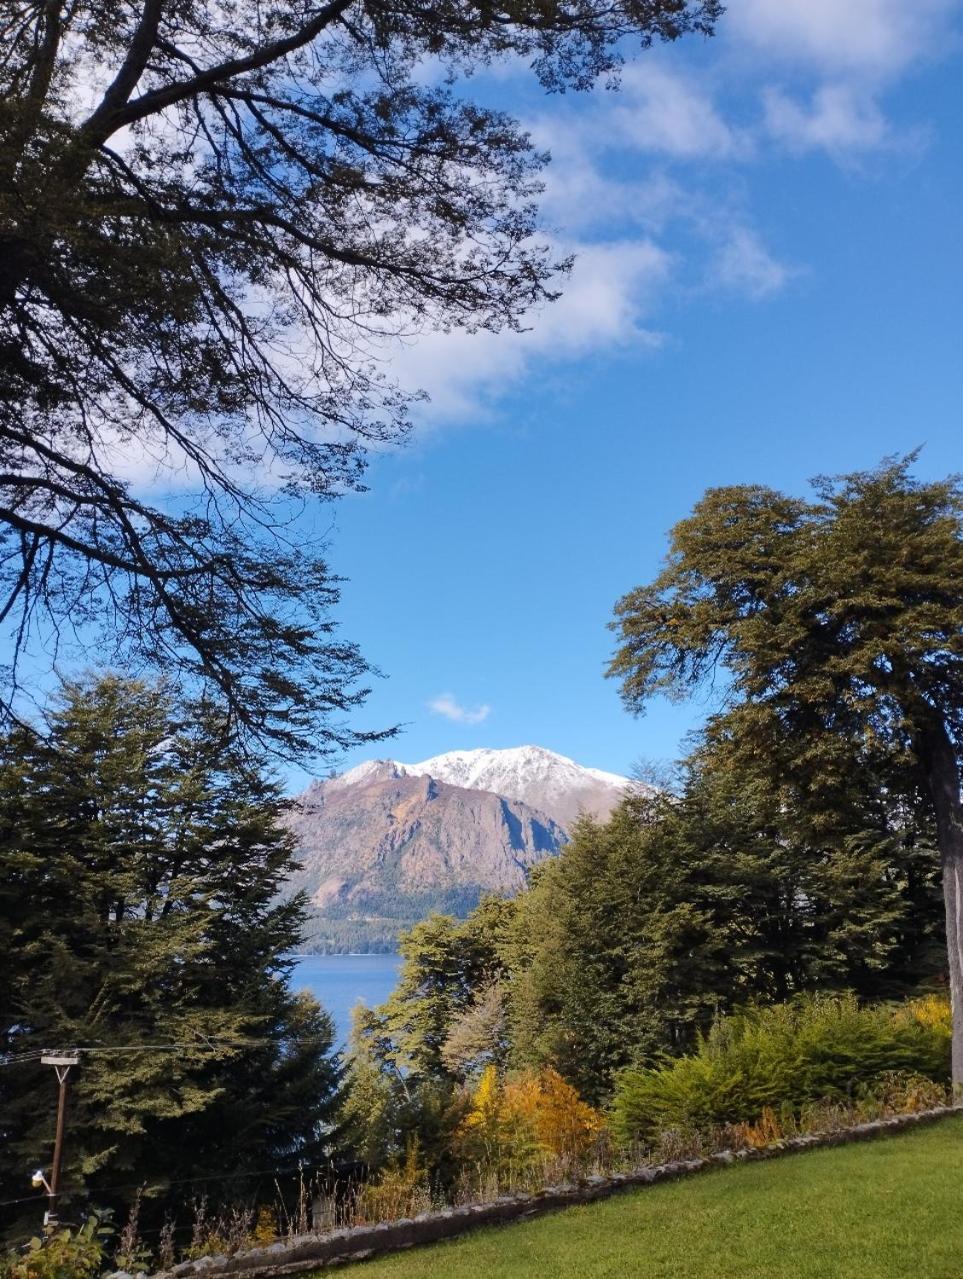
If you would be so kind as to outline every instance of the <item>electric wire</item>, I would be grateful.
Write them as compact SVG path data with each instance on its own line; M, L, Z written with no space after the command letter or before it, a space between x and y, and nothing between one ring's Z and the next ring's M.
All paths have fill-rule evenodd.
M200 1035L197 1039L173 1042L132 1045L73 1045L67 1050L46 1048L34 1050L0 1060L0 1066L22 1065L55 1051L66 1051L88 1055L133 1052L159 1052L180 1051L188 1048L198 1050L226 1047L236 1048L270 1046L288 1046L284 1040L268 1037L209 1037ZM319 1035L302 1037L289 1041L291 1047L306 1046L313 1044L331 1044L330 1036Z

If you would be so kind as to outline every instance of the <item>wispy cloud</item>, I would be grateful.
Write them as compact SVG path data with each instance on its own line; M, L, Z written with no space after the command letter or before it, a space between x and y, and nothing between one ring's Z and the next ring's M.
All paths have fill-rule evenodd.
M797 273L794 269L779 261L772 255L755 232L745 227L735 226L730 229L711 264L710 279L716 284L754 299L761 299L782 289L790 278Z
M852 84L820 84L808 102L777 88L767 88L762 94L766 133L789 152L824 151L840 164L848 165L870 152L920 150L926 141L926 129L895 129L881 110L875 94Z
M750 154L752 146L748 132L735 127L724 119L708 89L691 78L670 70L653 58L645 58L625 69L618 97L606 103L599 113L605 116L607 145L626 147L642 152L653 152L684 160L725 160Z
M561 255L573 252L576 264L559 301L526 316L522 332L429 331L372 343L372 355L405 390L425 390L431 399L414 410L419 424L430 427L485 418L527 378L578 359L659 350L671 306L698 299L707 287L761 305L788 289L807 265L783 261L772 245L771 213L754 196L747 174L770 162L822 153L837 165L859 171L873 156L886 164L925 145L926 129L888 116L890 90L922 63L948 48L962 0L730 0L709 61L688 62L685 51L651 52L625 67L619 92L553 98L550 110L538 106L524 123L536 145L552 153L542 204L546 241ZM485 714L463 710L448 694L431 704L434 711L462 723L481 722ZM530 72L517 58L491 71L509 87L515 76L526 81ZM149 472L153 458L127 458L127 471ZM423 68L427 80L441 75L440 63Z
M457 723L472 725L481 723L487 719L491 712L491 707L486 704L473 708L463 707L451 693L442 693L431 699L427 704L430 711Z
M843 70L876 77L896 75L912 62L928 54L943 35L957 5L955 0L845 0L732 0L724 20L729 31L740 44L766 59L778 58L828 74L837 74Z
M561 244L560 253L574 251L576 261L561 298L528 317L526 331L497 334L459 331L427 333L401 351L392 360L392 372L406 388L425 388L431 397L418 416L428 423L470 419L482 415L499 396L522 380L537 365L547 366L588 355L634 348L659 347L663 335L647 326L646 319L671 271L671 255L645 236L603 243Z

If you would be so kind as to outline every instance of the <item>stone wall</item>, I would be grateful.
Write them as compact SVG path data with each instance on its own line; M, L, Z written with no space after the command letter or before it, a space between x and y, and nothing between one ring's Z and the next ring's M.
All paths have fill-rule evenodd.
M313 1270L451 1238L481 1226L508 1223L579 1204L587 1204L624 1190L691 1175L720 1166L874 1138L963 1112L963 1104L870 1122L836 1132L791 1138L760 1149L728 1151L701 1158L681 1160L624 1173L588 1178L580 1184L546 1188L538 1193L506 1196L488 1203L430 1212L414 1218L350 1228L322 1235L304 1235L227 1256L204 1257L180 1264L152 1279L257 1279ZM123 1271L108 1279L131 1279Z

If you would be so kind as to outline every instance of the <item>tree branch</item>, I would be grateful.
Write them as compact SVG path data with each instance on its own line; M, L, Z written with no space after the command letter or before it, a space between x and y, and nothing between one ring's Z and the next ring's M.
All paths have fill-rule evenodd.
M184 81L174 83L144 94L126 106L96 120L92 117L82 126L81 135L88 145L97 146L118 129L154 114L172 105L207 93L220 83L268 66L291 53L309 44L348 9L355 0L330 0L311 22L305 24L290 36L261 47L245 57L226 60Z

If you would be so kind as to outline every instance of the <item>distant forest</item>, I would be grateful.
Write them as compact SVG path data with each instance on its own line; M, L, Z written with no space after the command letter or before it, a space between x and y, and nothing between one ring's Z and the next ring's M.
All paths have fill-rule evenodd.
M336 919L310 911L305 924L304 941L299 949L305 954L343 954L392 953L397 951L399 933L418 923L416 919L404 920L384 918L362 919L350 918Z
M308 908L301 951L308 954L395 953L399 948L399 938L416 924L434 914L442 914L464 919L477 907L484 893L482 886L458 885L452 888L420 893L400 893L393 904L387 894L364 902L364 914L360 914L358 905L329 907L322 911ZM391 913L392 903L397 913Z

